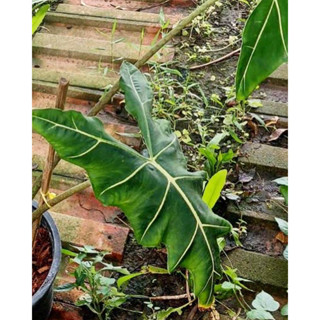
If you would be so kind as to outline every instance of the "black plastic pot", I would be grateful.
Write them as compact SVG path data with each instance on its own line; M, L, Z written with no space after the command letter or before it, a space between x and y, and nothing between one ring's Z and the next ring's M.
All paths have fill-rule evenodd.
M44 213L42 218L41 225L45 227L49 232L50 237L52 246L53 259L52 264L46 279L36 293L32 296L32 320L46 320L49 316L52 308L53 298L53 284L55 279L58 272L61 259L61 242L58 230L52 218L48 212ZM37 204L34 200L32 203L32 210L35 210L37 208Z

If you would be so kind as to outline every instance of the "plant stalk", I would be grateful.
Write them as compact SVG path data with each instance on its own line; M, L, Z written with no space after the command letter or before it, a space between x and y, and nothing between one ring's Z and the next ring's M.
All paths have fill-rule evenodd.
M217 0L208 0L196 9L188 16L183 19L167 34L159 41L142 57L135 64L136 68L141 68L148 60L164 46L175 36L181 32L188 24L192 22L193 19L205 11L211 6L214 5ZM104 93L94 107L89 111L88 116L95 116L99 111L103 109L106 104L110 102L115 93L119 90L120 84L119 79L108 92Z

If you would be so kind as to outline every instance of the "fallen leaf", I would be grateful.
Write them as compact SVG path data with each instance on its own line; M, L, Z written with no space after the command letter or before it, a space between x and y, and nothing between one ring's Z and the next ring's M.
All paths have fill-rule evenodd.
M273 118L265 121L265 123L266 127L277 124L277 123L279 119L279 118L280 117L276 116Z
M276 236L275 238L279 241L284 244L288 244L288 236L286 236L283 232L279 232Z
M247 123L248 126L251 130L253 134L253 138L254 137L258 134L258 127L253 121L249 120Z
M239 176L239 182L243 183L247 183L251 181L254 178L255 174L255 168L253 168L246 172L241 170L240 169Z
M288 130L289 129L284 129L285 128L281 129L277 129L269 136L268 141L271 142L269 141L274 141L278 139L282 134Z

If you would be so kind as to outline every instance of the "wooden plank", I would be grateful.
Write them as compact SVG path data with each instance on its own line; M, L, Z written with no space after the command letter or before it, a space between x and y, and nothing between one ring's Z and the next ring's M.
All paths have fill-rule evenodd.
M288 151L287 149L256 143L247 143L242 147L241 152L242 156L239 158L239 162L245 165L252 166L264 169L263 173L274 174L272 175L280 176L287 175L288 169Z
M94 39L86 39L75 37L47 34L41 33L37 33L33 39L33 52L51 55L67 57L71 58L107 62L121 63L123 59L134 63L151 48L148 46L138 46L122 43L118 43L111 46L110 42ZM174 52L173 48L165 48L153 56L151 61L160 62L164 62L169 61L173 58Z

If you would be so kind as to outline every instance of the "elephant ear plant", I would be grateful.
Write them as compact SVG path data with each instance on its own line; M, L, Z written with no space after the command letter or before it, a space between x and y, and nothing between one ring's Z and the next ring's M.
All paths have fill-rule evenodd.
M85 116L75 111L63 111L55 109L33 110L33 128L52 145L61 158L86 169L96 197L105 205L117 206L126 214L139 244L148 247L155 247L165 243L168 254L167 268L170 273L180 266L189 270L193 281L193 290L198 299L200 307L209 308L214 301L214 280L220 272L220 262L217 238L222 237L230 232L231 226L229 222L213 213L202 199L202 188L205 175L201 172L188 172L186 162L177 138L170 128L169 121L151 118L153 93L144 75L134 65L124 62L121 67L121 75L120 86L125 94L126 110L137 120L147 151L141 154L116 140L105 132L103 125L99 119Z

